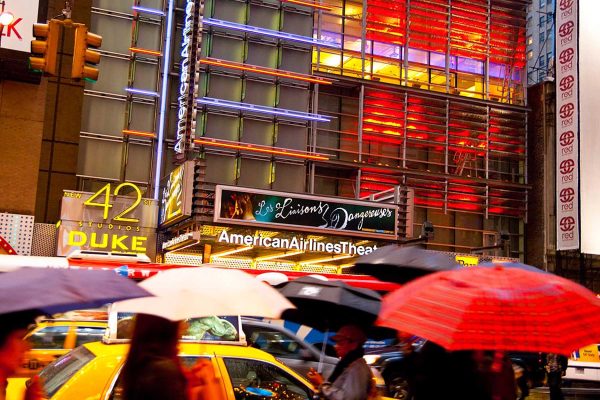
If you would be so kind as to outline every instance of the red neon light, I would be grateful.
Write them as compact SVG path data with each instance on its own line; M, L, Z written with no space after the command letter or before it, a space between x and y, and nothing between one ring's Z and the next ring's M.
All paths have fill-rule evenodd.
M149 132L133 130L122 130L123 135L138 136L143 137L156 138L156 134L153 132Z
M245 64L229 61L211 58L205 58L200 60L201 63L209 65L219 66L221 67L258 73L268 75L293 79L314 83L327 84L331 84L332 81L322 78L287 71L283 71L269 68Z
M194 140L194 143L210 147L217 147L241 150L277 155L281 155L298 158L317 160L328 160L329 157L312 153L302 152L286 149L278 149L270 147L253 144L244 144L224 140L220 140L209 138L199 138Z
M144 54L156 56L160 56L163 54L159 51L158 51L146 49L134 47L130 47L129 49L131 52Z

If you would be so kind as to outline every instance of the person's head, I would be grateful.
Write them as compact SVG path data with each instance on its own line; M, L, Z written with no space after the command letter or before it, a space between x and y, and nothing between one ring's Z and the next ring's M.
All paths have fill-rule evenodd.
M343 325L332 338L335 343L335 350L338 356L342 358L350 352L362 347L366 341L366 336L363 330L359 327L355 325Z
M35 322L35 317L41 313L32 311L23 311L0 315L0 375L8 376L13 374L22 363L22 359L25 353L30 347L27 341L24 341L23 338L27 332L27 327Z

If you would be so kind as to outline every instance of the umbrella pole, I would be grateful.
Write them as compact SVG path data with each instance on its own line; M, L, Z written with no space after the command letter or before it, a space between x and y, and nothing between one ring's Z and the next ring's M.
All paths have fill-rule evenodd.
M329 329L327 329L324 334L321 350L319 360L317 371L317 372L321 374L323 365L325 353L325 347L327 343L328 339L328 335Z

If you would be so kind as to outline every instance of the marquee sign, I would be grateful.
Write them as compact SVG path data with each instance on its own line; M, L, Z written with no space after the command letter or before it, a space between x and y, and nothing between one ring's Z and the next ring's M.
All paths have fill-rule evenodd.
M143 198L141 190L135 185L131 183L124 183L114 186L109 183L94 193L64 190L61 206L61 218L58 235L58 244L57 255L65 256L74 250L94 250L107 252L130 253L143 253L151 257L155 256L157 216L158 205L156 200ZM125 195L130 191L134 192L133 196Z
M194 175L194 161L188 161L177 167L170 173L169 178L163 190L161 202L160 219L160 225L164 227L190 216L192 211L192 190Z
M397 234L397 215L398 211L395 205L336 198L322 197L300 194L296 194L217 185L216 190L214 221L222 223L289 229L311 232L317 232L367 237L375 237L394 240Z
M557 1L556 20L556 52L557 57L556 70L556 136L556 224L557 250L571 250L579 248L579 117L578 37L578 1L568 0Z

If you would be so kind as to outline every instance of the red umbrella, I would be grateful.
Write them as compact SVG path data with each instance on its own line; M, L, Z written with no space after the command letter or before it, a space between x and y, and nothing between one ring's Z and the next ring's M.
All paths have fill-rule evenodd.
M591 291L576 283L552 274L534 272L516 268L504 268L499 266L494 268L476 267L438 272L413 281L384 297L377 324L417 335L435 342L449 350L541 351L568 354L579 347L600 342L600 300Z

